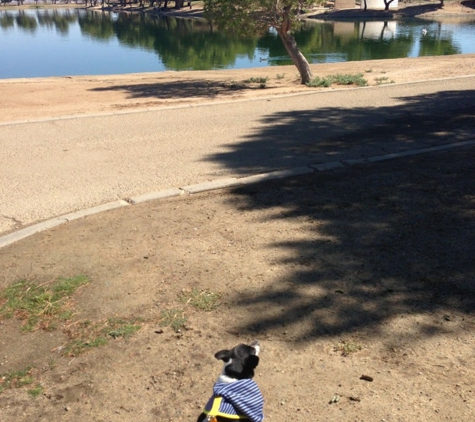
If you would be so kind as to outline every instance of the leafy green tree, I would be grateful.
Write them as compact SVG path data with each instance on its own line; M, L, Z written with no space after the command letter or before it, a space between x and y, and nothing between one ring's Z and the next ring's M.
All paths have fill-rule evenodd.
M278 34L286 50L300 74L302 85L310 82L313 78L308 61L299 49L292 33L299 25L299 15L302 8L312 2L308 0L204 0L204 9L206 18L217 25L220 29L236 34L250 35L255 34L261 34L273 27Z

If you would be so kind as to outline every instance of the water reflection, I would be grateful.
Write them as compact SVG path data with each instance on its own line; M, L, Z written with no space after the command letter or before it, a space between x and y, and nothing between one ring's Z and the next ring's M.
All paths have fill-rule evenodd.
M28 32L35 32L38 26L38 24L36 18L31 16L27 16L29 15L23 11L19 11L18 15L15 20L17 26Z
M370 21L309 23L296 36L297 44L308 60L314 63L325 62L352 61L408 57L475 53L475 26L470 23L464 22L466 31L454 24L444 24L413 19L404 21ZM270 32L267 36L259 40L258 46L269 50L269 59L271 64L290 64L284 48L277 41L277 35ZM462 33L467 31L465 40L461 39ZM427 29L427 35L422 34L422 29Z
M256 44L256 38L239 38L212 31L208 23L203 20L185 19L143 15L145 14L118 14L112 21L107 14L89 13L79 18L79 24L83 33L95 37L99 22L101 26L101 36L111 33L124 45L157 53L166 68L174 70L206 70L216 68L232 68L236 61L236 57L244 57L253 58Z
M37 18L40 25L47 28L54 28L59 36L64 36L68 34L70 24L74 24L77 20L77 17L73 10L64 10L64 14L62 11L52 9L45 13L38 13Z
M2 60L0 64L0 78L81 74L122 73L169 70L202 70L224 68L237 68L292 64L276 33L270 30L265 36L244 38L226 35L213 30L204 20L163 17L150 15L92 11L84 9L42 9L36 10L0 10L0 23L2 42ZM444 23L413 19L401 21L366 21L306 22L295 36L302 53L313 63L469 53L475 53L475 21L455 23ZM62 66L38 66L38 56L41 52L42 57L61 57ZM85 61L80 53L85 49L89 59ZM28 48L36 50L36 55L29 54ZM33 56L34 62L28 62L29 56Z

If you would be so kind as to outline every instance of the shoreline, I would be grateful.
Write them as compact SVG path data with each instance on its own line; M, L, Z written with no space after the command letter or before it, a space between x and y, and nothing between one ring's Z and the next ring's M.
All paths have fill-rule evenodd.
M329 87L312 88L301 84L297 69L292 65L255 68L194 71L170 71L124 74L82 76L0 79L0 108L4 111L0 115L0 124L12 122L95 114L145 110L167 107L192 106L207 103L258 99L266 97L342 89L352 89L352 86L333 85ZM337 74L362 74L369 87L444 79L475 75L475 53L466 55L437 56L315 64L310 65L313 75L321 78ZM253 78L266 78L265 88L245 81Z
M350 9L340 9L318 6L299 17L303 20L330 20L365 19L375 19L396 20L417 17L427 19L440 19L457 17L475 20L475 3L468 0L445 1L443 8L440 1L420 1L409 3L400 3L398 8L387 10L362 10L357 7ZM142 7L130 4L125 6L114 5L110 6L104 6L100 5L90 6L75 3L47 4L38 5L31 3L20 5L4 4L0 6L0 10L44 9L67 8L78 8L129 13L142 13L185 18L204 19L202 2L199 1L189 7L185 6L178 10L174 8L160 9L153 7Z

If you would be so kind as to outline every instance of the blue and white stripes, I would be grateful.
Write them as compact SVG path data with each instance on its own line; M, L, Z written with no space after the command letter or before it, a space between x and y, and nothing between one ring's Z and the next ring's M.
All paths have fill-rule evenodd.
M264 420L263 409L264 402L263 397L256 383L251 379L244 379L229 383L224 383L216 382L213 388L214 395L205 407L205 413L217 416L222 416L234 419L246 419L252 422L260 422ZM218 412L213 407L215 397L222 397ZM213 413L209 413L213 410Z

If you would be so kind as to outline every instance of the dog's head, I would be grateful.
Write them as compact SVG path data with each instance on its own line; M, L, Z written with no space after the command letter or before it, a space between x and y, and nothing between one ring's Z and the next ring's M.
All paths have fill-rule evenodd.
M259 358L258 355L260 351L260 345L258 341L254 341L250 345L240 344L232 349L230 350L221 350L215 354L215 358L219 360L223 360L225 364L222 373L222 375L230 378L239 380L244 379L250 379L254 377L254 370L257 366L259 362Z

